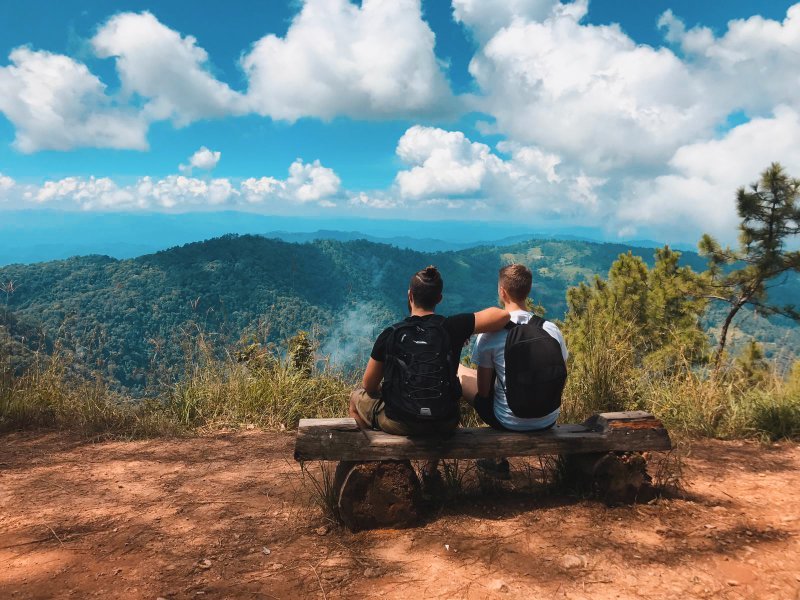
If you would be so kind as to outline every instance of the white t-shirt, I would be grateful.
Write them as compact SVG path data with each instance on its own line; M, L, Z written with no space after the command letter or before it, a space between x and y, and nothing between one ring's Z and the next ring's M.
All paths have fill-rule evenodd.
M504 351L508 330L504 329L496 332L480 334L477 339L471 360L481 367L494 369L498 380L494 386L494 400L493 404L495 416L502 426L510 430L523 431L528 431L546 428L555 423L559 414L559 408L542 418L521 418L514 415L507 403L505 392L505 362ZM559 342L563 358L566 362L568 353L562 333L555 324L549 321L544 321L543 328L548 334ZM520 324L528 323L532 315L529 311L511 311L511 321Z

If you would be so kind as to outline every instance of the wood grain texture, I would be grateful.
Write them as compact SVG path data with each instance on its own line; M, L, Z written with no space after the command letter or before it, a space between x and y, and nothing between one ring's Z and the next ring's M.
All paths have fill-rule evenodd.
M450 458L464 459L552 454L575 454L620 451L669 450L672 446L668 433L661 423L648 413L637 411L628 413L603 413L594 416L581 425L560 425L542 432L515 432L499 431L488 428L460 428L448 437L413 437L397 436L378 431L362 431L353 419L302 419L298 428L295 450L295 460L353 460L357 461Z

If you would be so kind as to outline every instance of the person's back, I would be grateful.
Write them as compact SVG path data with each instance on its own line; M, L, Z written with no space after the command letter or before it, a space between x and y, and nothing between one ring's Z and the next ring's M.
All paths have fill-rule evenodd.
M472 334L500 330L509 320L508 312L498 308L489 308L477 313L464 313L446 317L434 313L435 306L441 301L443 284L440 274L435 267L429 267L413 275L409 286L408 301L410 316L383 331L376 340L362 382L362 387L351 394L349 412L363 428L379 429L396 435L424 435L450 432L458 426L460 412L458 404L462 391L457 375L462 348Z
M537 331L525 331L529 338L525 341L551 346L542 353L523 348L517 355L531 364L525 365L515 365L517 381L524 381L523 389L517 389L524 414L533 416L522 416L510 408L506 393L508 380L506 356L510 328L481 335L476 342L472 359L477 366L477 370L460 367L459 374L465 397L473 406L481 419L492 428L513 431L535 431L549 428L555 424L560 412L560 398L566 376L567 349L562 334L554 323L541 320L526 309L525 304L531 289L532 275L529 269L523 265L516 264L503 267L499 272L498 293L504 306L510 313L510 320L518 327L531 327ZM542 365L536 363L536 356L545 356L548 363L547 370L561 358L560 386L554 396L550 388L546 394L538 394L535 383L544 379L551 380L552 373L547 373L545 377L540 377ZM478 467L488 474L503 478L510 477L508 462L504 459L495 460L488 459L477 461ZM544 334L558 344L543 339ZM536 320L531 326L527 325L532 319ZM543 406L550 406L548 410L542 410ZM552 389L551 381L546 384Z
M516 414L509 405L507 396L506 347L510 329L504 329L496 332L484 334L478 337L473 354L473 360L480 369L492 369L495 379L491 395L492 403L492 416L485 419L491 425L497 424L503 428L514 431L532 431L548 428L555 424L560 412L560 396L557 400L557 405L543 414L532 417L523 417ZM566 346L562 333L554 323L543 320L540 328L558 344L564 364L568 357ZM514 307L510 312L511 322L520 325L528 324L530 320L536 318L530 311ZM532 371L536 369L536 365L529 365Z

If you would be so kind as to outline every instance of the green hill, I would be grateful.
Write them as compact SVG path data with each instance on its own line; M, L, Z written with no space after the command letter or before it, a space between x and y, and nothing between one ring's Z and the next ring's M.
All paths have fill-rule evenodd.
M120 261L100 255L27 265L12 265L0 269L0 281L14 281L16 290L7 300L16 322L41 325L51 343L56 338L92 367L128 389L142 392L156 370L181 363L184 342L200 329L216 337L220 347L252 334L264 341L281 341L301 329L314 330L321 343L321 351L343 365L358 365L369 352L371 340L383 326L402 317L406 309L405 295L410 274L429 264L436 264L443 273L445 287L441 313L473 311L496 303L496 270L510 260L527 263L534 272L533 296L552 319L564 317L566 288L606 272L619 254L630 250L652 263L653 249L578 241L532 240L509 246L485 246L450 252L424 253L361 240L342 242L324 240L298 244L255 236L227 236ZM773 353L779 348L800 348L800 330L778 320L769 321L747 312L739 321L740 330L757 337ZM771 291L784 303L800 296L800 285L796 278ZM697 269L704 269L704 261L694 253L684 253L683 261Z

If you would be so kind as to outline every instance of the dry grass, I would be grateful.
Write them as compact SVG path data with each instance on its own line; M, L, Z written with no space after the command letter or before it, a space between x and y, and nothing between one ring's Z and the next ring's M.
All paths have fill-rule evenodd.
M347 399L355 378L326 367L310 368L275 350L252 353L242 360L241 353L217 353L201 334L194 338L182 371L163 384L157 397L144 400L133 400L114 392L100 376L77 375L68 355L57 350L51 357L43 355L21 376L14 377L0 356L0 429L65 428L91 436L143 437L254 424L263 428L292 429L302 417L333 417L346 415ZM584 347L573 354L562 410L561 422L578 422L599 411L642 409L655 413L675 435L727 438L746 437L774 440L800 438L800 362L786 378L765 367L756 373L735 363L716 378L686 363L666 373L635 366L629 332L588 336ZM476 426L480 421L469 406L462 407L462 426Z
M125 437L144 437L253 424L266 428L285 429L294 428L300 418L311 416L342 416L346 414L347 398L352 385L345 376L326 367L312 372L296 368L278 353L261 354L259 359L240 362L230 354L217 359L203 337L199 336L182 374L173 384L162 384L162 392L153 398L134 400L118 394L100 377L75 376L68 355L58 352L51 356L42 355L22 376L14 377L0 363L0 429L54 428L71 430L88 436L105 435Z

